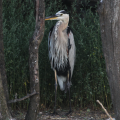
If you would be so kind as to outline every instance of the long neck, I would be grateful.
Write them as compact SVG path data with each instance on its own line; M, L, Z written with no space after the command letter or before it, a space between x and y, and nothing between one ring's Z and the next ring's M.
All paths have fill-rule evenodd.
M55 28L55 39L57 39L57 36L61 36L62 32L62 31L66 29L68 25L68 22L64 22L60 20L60 21L57 22Z
M58 26L58 31L60 31L60 32L66 29L68 25L68 22L65 22L61 21L59 27Z
M63 31L67 28L68 24L68 22L66 22L66 23L60 20L60 21L57 22L54 29L55 40L54 38L53 41L55 43L52 44L53 46L51 50L51 52L54 58L54 62L58 64L54 65L59 68L57 69L59 69L62 64L62 68L63 67L67 64L67 60L68 56L67 55L67 51L66 50L68 41L66 40L65 33Z
M61 21L58 21L55 26L54 33L55 31L54 35L55 39L53 39L54 41L52 52L52 53L54 57L54 62L58 64L55 65L59 70L61 66L62 67L64 68L67 63L67 57L68 59L67 53L67 49L66 51L67 46L67 42L68 42L65 37L64 34L63 30L65 30L67 28L68 24L69 23L65 23Z

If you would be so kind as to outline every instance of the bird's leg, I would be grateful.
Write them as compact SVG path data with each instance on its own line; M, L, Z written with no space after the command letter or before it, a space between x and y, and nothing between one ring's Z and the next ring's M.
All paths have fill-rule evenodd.
M58 113L56 111L56 103L57 91L57 77L56 70L54 70L55 74L55 100L54 109L54 113L53 111L52 115L58 115Z
M69 68L68 74L67 78L68 76L68 84L69 96L69 105L70 109L68 113L65 114L68 115L72 112L71 107L71 99L70 90L70 86L71 82L70 84L71 78L71 70Z

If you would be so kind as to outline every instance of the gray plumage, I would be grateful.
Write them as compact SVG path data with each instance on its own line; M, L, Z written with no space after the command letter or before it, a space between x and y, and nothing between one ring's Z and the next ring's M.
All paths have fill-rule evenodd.
M59 20L54 27L52 31L50 31L48 38L48 45L49 55L49 59L51 64L51 68L54 70L56 67L59 71L59 69L63 69L63 71L65 67L66 67L68 59L69 59L69 61L71 69L71 78L72 76L74 67L75 59L76 48L75 45L74 38L73 34L71 30L70 31L67 35L67 33L69 18L69 14L63 14L64 10L62 10L58 12L57 11L56 16L58 16L57 20ZM65 86L64 84L66 81L66 76L61 76L63 75L59 76L57 75L58 82L60 86L61 91L62 90L65 90ZM70 39L70 41L71 47L69 51L69 56L68 53L68 39Z
M56 114L56 97L57 87L57 83L58 81L61 90L66 92L68 89L69 91L70 109L69 114L71 111L71 105L70 94L70 90L71 80L73 72L75 62L76 50L73 33L68 25L69 21L69 14L67 14L65 10L60 10L62 11L58 11L54 16L46 17L45 21L46 20L58 20L54 27L53 26L49 33L48 40L48 41L49 59L51 64L51 68L54 70L55 74L55 107L54 111Z

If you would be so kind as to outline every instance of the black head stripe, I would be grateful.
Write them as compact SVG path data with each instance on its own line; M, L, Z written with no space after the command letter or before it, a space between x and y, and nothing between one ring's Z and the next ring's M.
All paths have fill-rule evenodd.
M64 10L63 10L59 13L68 14L68 13Z

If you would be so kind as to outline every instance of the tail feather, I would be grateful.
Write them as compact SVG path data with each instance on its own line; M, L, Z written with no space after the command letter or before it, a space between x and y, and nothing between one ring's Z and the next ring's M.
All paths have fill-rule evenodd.
M60 88L61 91L64 91L66 86L66 77L61 76L57 76L58 81Z
M66 78L67 80L67 78L63 76L57 76L59 87L60 85L60 90L62 91L66 91L64 92L66 93L68 89L72 84L70 80L70 82L67 82Z

